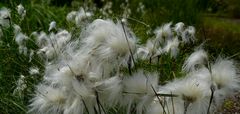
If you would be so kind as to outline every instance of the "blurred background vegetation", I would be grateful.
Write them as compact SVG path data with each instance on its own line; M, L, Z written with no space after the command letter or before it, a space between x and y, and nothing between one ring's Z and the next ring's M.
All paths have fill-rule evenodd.
M196 27L197 33L197 38L201 41L207 41L206 46L209 53L213 53L213 55L225 54L226 56L230 56L234 55L233 58L240 61L239 51L240 53L240 0L129 0L129 6L126 6L131 9L131 18L145 23L149 25L149 28L135 21L130 21L130 26L137 35L144 42L150 36L145 32L150 29L153 30L164 23L171 22L175 23L180 21L185 23L187 25L192 25ZM42 30L47 32L50 21L56 21L58 27L62 28L71 29L72 25L66 22L66 16L70 11L79 9L79 7L88 5L92 3L96 5L98 8L102 8L104 4L112 0L91 0L93 1L87 0L0 0L0 8L4 6L11 9L12 18L16 24L20 25L23 32L29 35L34 31L40 31ZM17 45L12 43L13 47L0 47L0 92L0 114L15 114L26 113L27 109L27 104L29 104L29 99L34 89L34 87L25 90L26 96L20 98L12 95L12 91L15 89L16 81L19 77L12 78L12 75L19 75L20 70L24 76L24 72L28 73L28 69L31 65L23 56L18 54ZM112 1L112 9L113 13L109 18L116 19L121 19L125 7L121 7L121 3L126 3L125 0ZM24 6L27 12L25 19L20 21L16 14L16 6L21 3ZM145 5L145 9L144 13L136 10L139 6L140 1ZM34 86L39 82L35 79L29 78ZM4 33L9 35L5 38L13 37L13 33ZM95 18L100 17L100 14L94 14ZM35 62L40 64L40 60Z

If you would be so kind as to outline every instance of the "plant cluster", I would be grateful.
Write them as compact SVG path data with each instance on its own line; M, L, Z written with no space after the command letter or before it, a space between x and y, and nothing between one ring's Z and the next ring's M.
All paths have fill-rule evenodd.
M129 26L128 18L130 10L128 10L123 14L123 18L115 21L110 19L97 19L91 21L93 13L89 12L82 8L78 11L72 11L66 16L66 20L74 25L81 30L78 36L74 35L76 31L72 30L61 29L57 27L57 23L53 20L49 25L48 32L40 31L34 31L30 36L23 33L20 26L14 23L11 19L11 11L5 7L0 9L0 39L8 29L14 33L14 40L20 54L24 55L31 63L35 56L40 57L43 62L44 72L40 72L38 67L33 67L29 68L29 75L41 74L43 78L35 88L35 92L29 104L29 113L50 114L56 114L60 113L67 114L97 114L118 113L120 112L129 114L134 113L140 114L144 113L149 114L193 114L214 113L221 105L226 97L234 94L240 87L238 71L233 60L229 58L217 57L216 61L212 61L205 50L203 44L197 47L186 59L181 56L179 56L183 47L191 46L197 40L195 36L196 31L193 26L187 26L181 22L174 24L172 22L164 24L153 31L154 37L148 39L145 44L139 42L140 39L136 36ZM166 80L166 84L158 83L164 75L160 71L164 70L164 66L158 66L157 69L146 70L143 68L153 65L158 65L166 62L177 61L177 59L185 60L183 64L177 63L181 68L181 78L178 76L172 80ZM17 82L17 86L13 93L20 96L23 95L22 91L27 87L24 75L21 75ZM26 18L26 9L20 4L17 8L20 20ZM28 40L36 45L37 49L28 48ZM104 10L104 15L108 14L111 7L110 2ZM139 11L144 10L144 6L141 2ZM7 45L4 38L1 45ZM174 74L175 70L169 69Z

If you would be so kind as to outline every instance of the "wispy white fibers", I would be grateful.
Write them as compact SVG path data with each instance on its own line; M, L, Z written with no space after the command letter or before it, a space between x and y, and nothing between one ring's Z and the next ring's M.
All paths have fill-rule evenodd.
M182 35L183 30L184 32L184 23L183 22L179 22L176 24L175 25L173 29L177 34L177 35L181 36L179 35Z
M91 17L93 14L91 12L85 11L81 6L79 10L80 11L72 11L69 13L67 15L66 19L68 22L72 22L76 24L76 26L80 27L86 19Z
M57 22L53 21L49 24L49 28L48 31L50 31L54 29L56 29L56 23Z
M95 91L90 87L92 86L85 84L87 83L79 83L79 81L77 80L73 80L72 83L73 88L76 93L76 95L77 95L82 98L82 99L85 103L86 107L88 110L90 114L94 114L94 107L97 101L96 102L96 98Z
M69 42L72 34L64 30L57 33L56 34L52 33L49 35L42 33L42 35L36 34L37 39L40 50L46 54L57 54L51 57L58 59L49 59L46 63L44 77L44 81L48 84L41 84L37 86L41 87L42 86L51 87L55 90L63 93L67 90L68 95L64 95L64 101L63 105L57 104L51 107L61 107L61 111L65 113L88 113L102 112L105 108L109 108L118 104L122 99L122 90L123 86L122 77L114 73L119 71L124 63L129 61L130 56L135 50L136 40L134 34L128 29L126 25L122 25L120 22L116 24L109 20L101 20L99 19L88 25L85 31L84 29L80 36L82 41L76 40ZM31 110L38 110L41 112L49 112L48 109L53 113L58 113L58 110L51 111L53 109L43 108L39 108L38 101L42 101L42 97L35 97L32 101ZM43 105L50 103L45 101L44 101ZM41 96L37 92L35 96ZM104 106L99 108L100 105ZM138 106L143 107L144 105Z
M26 15L26 11L22 4L20 4L17 6L17 10L18 14L21 16L21 20L22 18L23 20Z
M166 46L163 48L163 52L168 53L170 53L171 57L176 58L176 56L177 56L179 52L179 47L178 49L179 43L178 37L177 39L176 37L172 39L168 39L167 42Z
M67 14L66 19L68 22L74 22L77 14L77 11L71 11L71 12Z
M15 40L18 45L24 45L24 44L28 37L24 34L20 32L21 33L16 34L16 36Z
M33 51L35 50L30 49L29 60L28 62L31 62L33 58L35 52Z
M5 7L2 7L0 10L0 25L7 28L10 27L10 19L11 17L10 10Z
M32 103L30 105L31 109L29 111L30 113L47 114L57 114L62 112L63 111L65 100L66 102L67 93L65 92L60 88L44 85L43 86L42 84L37 87L37 92L32 100Z
M196 77L192 76L193 77L187 77L183 79L174 81L160 88L158 93L166 94L170 94L177 95L177 97L172 97L174 98L169 97L165 98L165 102L167 103L164 109L165 109L166 112L170 112L172 114L173 112L181 114L184 114L184 108L187 113L188 114L200 114L207 113L208 105L210 97L210 84L204 80L200 79ZM159 111L164 111L162 110L158 110L154 109L152 110ZM157 104L156 103L151 105L159 105ZM164 112L160 112L158 113L162 113Z
M229 77L237 77L233 74L237 73L231 67L232 62L221 62L217 61L212 67L208 67L204 66L208 61L207 53L202 49L197 50L187 58L182 69L188 73L185 78L177 79L162 86L158 85L159 77L156 73L146 73L142 70L135 70L129 75L125 74L126 64L133 64L134 55L136 51L137 43L136 37L123 21L114 23L112 20L107 20L97 19L82 29L79 39L71 39L72 34L65 30L61 30L56 33L47 34L43 32L35 34L40 52L47 57L44 74L43 82L38 85L35 95L31 102L30 108L30 112L35 113L44 113L83 114L107 113L109 109L119 107L126 109L126 113L131 113L132 109L138 114L146 113L149 114L158 114L167 113L184 114L184 110L188 114L202 114L207 113L211 92L210 88L213 81L217 89L213 100L218 100L219 90L228 90L232 92L238 88L237 80L232 85L232 80L226 78L227 84L220 80L225 78L221 75L232 75ZM159 34L161 38L155 39L148 40L146 45L139 48L138 53L141 53L143 58L155 57L163 53L169 53L173 57L177 57L179 43L183 43L179 39L179 34L184 31L184 23L177 23L173 29L170 22L159 29ZM76 12L71 18L75 19L79 12ZM217 72L220 69L228 69L221 71L225 73ZM34 69L30 74L36 74ZM164 43L159 39L164 38ZM212 104L211 109L215 107ZM169 96L173 93L173 97Z
M173 37L173 33L171 28L172 22L168 23L167 23L163 25L159 28L157 28L154 32L156 36L156 41L163 43L164 40L167 39L171 39Z
M21 97L22 99L24 95L23 91L24 93L24 91L27 87L26 80L24 75L20 75L20 76L17 82L16 83L16 87L13 92L13 95L16 95L17 97L17 95Z
M149 41L148 39L145 47L141 47L137 49L137 53L138 57L140 57L142 59L148 59L156 55L157 51L162 51L157 49L157 44L155 43L158 43L153 41L155 40L151 40L151 38Z
M196 31L194 27L192 26L188 26L182 33L182 37L181 35L183 42L187 43L191 41L194 42L196 40L195 37L195 33Z
M183 83L177 91L177 93L179 92L181 96L180 96L183 101L184 101L187 106L185 107L187 111L187 114L200 114L207 113L208 106L210 97L210 84L202 80L195 78L190 78L184 82ZM182 105L184 105L183 103Z
M103 15L107 17L111 14L112 14L112 8L111 10L112 6L112 3L113 2L109 1L103 6L104 7L100 9L100 11L102 14Z
M15 24L13 25L14 31L15 36L16 35L21 32L21 27L19 25Z
M136 39L135 37L127 27L119 22L116 24L109 20L105 20L97 19L92 23L88 26L86 32L83 33L83 36L87 36L82 40L84 49L90 49L93 56L97 57L97 59L101 61L105 61L108 60L109 62L114 60L114 61L118 60L116 61L124 62L122 61L128 59L131 54L131 50L133 52L135 51ZM123 27L124 26L125 31L124 33Z
M231 60L220 58L219 57L213 65L212 68L212 75L213 83L217 84L216 85L216 90L214 94L215 94L216 101L217 105L222 104L223 101L225 97L226 97L233 94L234 92L239 90L240 86L240 79L238 75L237 76L236 66L235 66L233 61Z
M183 70L187 72L193 71L198 69L199 68L200 68L207 64L208 60L208 57L207 52L202 49L200 49L196 51L191 54L185 61L183 66Z
M137 103L137 113L140 114L142 113L145 108L149 105L154 98L155 95L154 90L157 90L158 80L158 76L155 74L143 74L145 73L141 70L140 70L131 76L123 80L123 89L124 97L122 101L122 105L127 106L127 112L130 113L130 110L133 104Z
M43 31L42 31L38 34L37 32L31 33L37 38L36 41L37 45L41 48L49 44L50 41L48 40L50 40L48 35Z
M122 100L122 80L120 76L116 76L112 77L108 79L98 82L95 85L96 91L98 91L99 96L101 99L102 103L108 107L112 107L114 106Z
M137 12L138 12L142 14L145 14L146 10L145 12L145 5L141 2L140 1L138 5Z
M52 33L49 35L48 36L45 32L41 32L40 35L37 35L37 41L38 45L42 48L40 50L39 48L38 54L41 54L45 56L46 58L51 59L55 56L62 53L61 52L62 48L65 47L68 42L71 38L71 33L69 33L69 32L65 30L62 30L56 33L57 34Z
M77 13L75 19L75 24L78 26L80 26L83 21L88 18L92 16L93 15L89 12L87 12L81 7Z
M39 68L37 67L30 67L29 69L29 73L30 75L34 75L39 74Z
M26 56L27 55L27 51L26 42L28 38L26 35L20 32L21 33L19 33L15 36L15 40L16 42L19 46L19 53L22 54L22 53Z

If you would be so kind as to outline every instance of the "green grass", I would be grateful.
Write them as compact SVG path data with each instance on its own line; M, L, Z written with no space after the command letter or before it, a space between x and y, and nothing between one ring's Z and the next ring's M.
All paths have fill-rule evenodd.
M240 52L240 21L235 19L220 18L214 17L206 17L203 19L203 23L205 30L205 36L203 36L202 30L200 33L200 37L204 38L205 37L210 40L207 42L209 42L210 48L216 48L214 53L223 53L228 55L229 56L233 55ZM240 54L239 54L235 56L234 55L234 59L240 60Z

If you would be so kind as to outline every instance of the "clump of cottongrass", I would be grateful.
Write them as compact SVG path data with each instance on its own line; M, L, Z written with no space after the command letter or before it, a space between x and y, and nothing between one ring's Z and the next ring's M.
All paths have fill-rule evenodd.
M195 35L196 30L195 29L193 26L188 26L182 33L181 37L182 37L183 42L187 43L191 41L192 42L194 42L196 40Z
M71 12L67 14L66 19L68 22L74 22L76 17L77 11L71 11Z
M171 28L172 22L168 22L170 23L167 23L160 27L155 30L154 32L156 36L156 41L162 43L164 43L165 39L171 39L173 37L173 33Z
M183 71L184 71L188 72L193 71L205 66L207 63L208 65L208 57L207 52L202 49L200 49L196 51L189 56L185 61L183 67Z
M43 31L42 31L39 33L36 32L32 33L37 39L36 40L36 44L41 48L45 47L44 46L48 45L50 41L49 40L49 36Z
M29 106L32 108L28 111L31 113L37 113L44 114L42 113L49 114L55 114L60 113L62 112L64 108L64 104L66 100L66 94L68 93L63 93L65 92L60 89L62 88L58 88L50 86L43 85L39 85L37 88L37 92L32 100L32 102Z
M13 95L17 95L21 98L22 98L24 94L23 91L27 88L26 79L25 81L25 76L24 75L20 75L20 77L17 82L16 86L18 86L14 89L13 94Z
M137 111L137 113L141 114L145 109L151 102L154 98L155 94L154 91L158 89L158 76L155 74L144 74L144 72L140 70L140 71L137 72L133 74L134 75L130 77L123 80L123 94L124 92L123 98L122 105L127 106L127 113L130 113L130 109L132 108L134 104L138 104L136 105Z
M184 111L190 114L196 113L197 114L207 113L208 111L208 105L210 97L210 84L203 81L199 79L193 79L195 78L187 80L182 84L178 90L181 96L181 100L182 100L185 102L181 105L184 105Z
M26 46L26 41L28 40L28 36L27 36L24 34L20 32L21 33L19 33L15 36L15 40L16 42L19 46L19 53L21 54L25 54L23 55L27 56L27 50L28 50Z
M30 49L29 60L28 62L30 63L32 60L35 52L33 51L35 50Z
M235 92L239 90L240 86L240 79L238 75L237 74L236 66L235 66L233 61L231 60L220 58L218 58L214 64L213 64L211 68L212 68L212 78L213 82L216 86L216 89L214 94L215 96L215 100L217 105L222 104L223 100L228 96L230 96L234 94Z
M87 36L81 41L83 41L83 45L85 49L91 49L91 53L100 60L106 61L106 60L110 61L115 60L113 61L118 60L122 62L132 56L131 53L133 53L135 49L136 38L135 37L129 29L124 25L119 22L116 24L109 20L104 20L98 19L93 22L93 23L89 25L85 33L83 33Z
M65 48L65 46L68 42L69 41L70 41L72 34L65 30L60 30L62 31L58 31L56 34L52 33L49 35L48 36L45 32L41 32L40 35L37 35L37 45L38 43L39 47L41 47L37 53L44 56L44 57L48 59L52 59L58 55L61 54L61 51L64 46Z
M81 6L79 10L80 11L71 11L71 12L67 14L66 20L69 22L72 22L76 24L76 26L80 27L81 26L84 21L85 23L85 20L89 18L93 15L91 12L85 11Z
M15 36L16 35L21 32L21 27L19 25L15 24L13 25L14 31Z
M131 69L134 63L134 55L141 55L142 59L147 59L161 56L164 53L170 53L171 57L177 57L179 51L178 47L180 43L186 43L192 41L196 30L190 27L185 29L183 23L177 23L175 27L171 27L171 23L165 24L156 31L156 38L148 40L144 48L140 45L136 54L137 39L133 32L127 26L126 21L118 21L115 23L111 20L96 19L82 30L78 40L71 40L72 34L65 30L61 30L56 33L47 34L43 32L39 33L34 33L37 39L37 44L40 48L38 52L40 52L47 57L44 75L44 81L38 85L35 96L32 100L30 106L30 112L35 113L69 113L73 114L86 113L92 114L97 113L107 113L110 108L120 107L125 108L127 113L131 113L132 110L139 114L145 113L154 114L168 113L189 114L195 113L198 114L208 113L209 107L211 111L214 111L215 105L210 105L209 101L211 97L211 91L210 87L215 84L217 89L221 84L221 90L223 85L231 91L235 90L237 87L219 83L223 81L216 81L221 79L222 76L214 72L218 70L222 63L216 62L217 65L205 66L208 61L207 53L204 50L200 49L193 53L184 63L183 70L188 73L186 77L181 79L177 79L163 86L158 84L159 78L156 73L146 73L142 70L137 70L131 73ZM80 23L85 20L81 15L85 11L81 8L79 12L72 12L67 16L68 20L82 20L78 22ZM233 77L234 71L230 68L231 64L226 62L227 73ZM129 75L123 72L127 64L129 69ZM213 98L218 101L217 92ZM185 34L183 39L183 34Z
M155 114L157 110L159 113L163 113L163 111L172 113L187 114L191 114L195 113L198 114L207 113L208 109L208 105L210 97L210 83L195 76L191 76L180 80L176 80L160 88L158 93L163 93L173 95L177 95L176 97L172 97L164 98L166 99L162 101L167 103L164 109L165 110L159 109L160 110L154 109L153 109ZM153 105L160 105L158 104L153 102L152 106ZM214 106L213 107L212 105L211 110L213 110ZM149 110L150 112L152 111L150 110Z
M49 24L49 28L48 31L50 31L54 29L56 29L56 23L57 22L53 21Z
M175 25L173 29L177 34L178 35L180 36L180 34L181 36L184 30L184 23L183 22L179 22L176 24Z
M158 42L154 42L154 41L150 39L149 41L148 39L145 47L142 47L138 48L137 53L137 54L140 58L144 60L145 59L150 59L151 58L152 60L152 57L155 57L157 52L161 53L159 52L162 51L157 48L157 44L156 43Z
M172 58L176 58L179 52L179 47L178 49L179 43L178 38L173 38L175 39L170 39L168 40L166 45L163 49L163 52L166 53L170 53L170 54Z
M21 16L21 20L22 18L23 20L26 15L26 11L22 4L20 4L17 6L17 10L18 14Z
M81 7L77 13L75 19L75 24L78 26L80 26L83 21L88 18L92 16L92 13L88 12L87 12Z
M99 96L101 99L101 101L103 105L108 107L112 107L116 105L121 101L122 97L122 91L123 87L122 84L122 80L120 76L115 76L113 77L112 77L108 79L95 83L96 92L97 90L99 95Z
M6 28L10 27L10 21L11 15L10 10L5 7L2 7L0 10L0 24L1 26Z
M138 12L142 14L145 14L145 5L141 2L140 1L138 5L137 12Z
M30 75L34 75L39 74L39 68L37 67L30 67L29 69L29 73Z
M103 15L107 17L113 13L112 8L111 10L112 6L112 2L110 1L109 1L103 6L104 7L100 9L100 11L102 14Z

